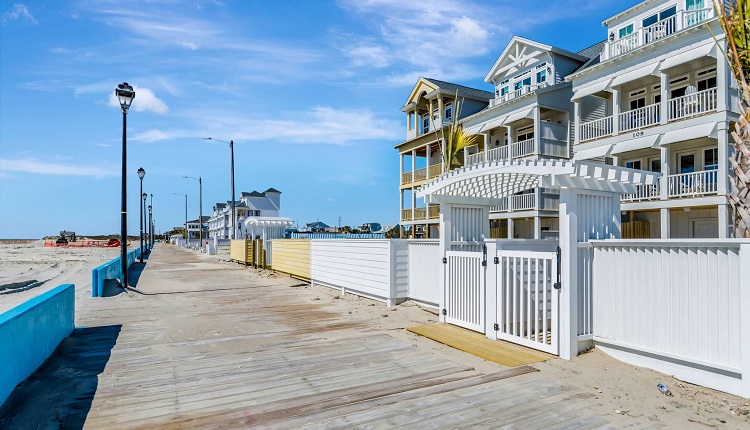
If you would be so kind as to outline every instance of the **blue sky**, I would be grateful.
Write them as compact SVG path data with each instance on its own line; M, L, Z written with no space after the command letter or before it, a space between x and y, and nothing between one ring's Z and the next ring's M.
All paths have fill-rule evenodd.
M555 3L555 10L527 2L434 0L422 2L398 0L282 1L208 1L153 0L137 2L107 1L1 1L0 8L0 238L38 238L65 229L84 234L119 233L122 114L112 98L115 86L124 80L135 86L136 97L128 117L128 233L139 232L137 167L145 168L144 191L154 195L154 216L158 230L164 231L184 222L184 197L172 193L189 193L189 218L198 217L198 184L183 175L203 177L203 214L210 214L213 203L230 200L229 148L226 144L200 140L205 136L235 141L236 193L273 187L282 191L282 214L303 223L319 220L330 224L359 225L365 222L396 223L398 219L398 155L392 147L405 139L405 114L399 111L419 75L490 90L483 78L514 34L576 52L607 37L601 21L637 3L632 1L567 0Z

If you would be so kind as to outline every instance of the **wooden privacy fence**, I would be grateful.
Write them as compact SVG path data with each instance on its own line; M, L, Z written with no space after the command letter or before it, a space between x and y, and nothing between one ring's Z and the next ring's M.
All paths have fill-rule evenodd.
M284 273L296 278L308 281L311 280L311 239L276 239L271 241L272 265L273 270L279 272Z
M620 240L593 242L594 342L613 356L637 365L649 367L695 383L746 397L750 396L750 269L750 241L713 240L670 240L648 241Z
M267 268L267 258L262 239L256 239L254 240L231 240L230 255L231 260L244 265L263 268Z

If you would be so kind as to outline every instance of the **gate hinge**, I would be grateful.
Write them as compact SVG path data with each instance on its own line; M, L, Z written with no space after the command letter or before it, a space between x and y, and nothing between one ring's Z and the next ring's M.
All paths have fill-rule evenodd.
M495 265L499 264L500 260L499 261L499 257L495 256L497 257L494 257L494 264L497 264Z
M445 315L443 316L447 315L447 311L446 309L442 309L442 315Z
M497 323L496 322L493 326L493 327L495 331L499 331L499 324Z
M442 263L445 264L447 264L447 257L443 257L442 259Z

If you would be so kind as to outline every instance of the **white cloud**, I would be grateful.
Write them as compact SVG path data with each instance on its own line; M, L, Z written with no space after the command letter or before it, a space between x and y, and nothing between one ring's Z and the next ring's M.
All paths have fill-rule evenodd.
M22 4L14 4L13 9L3 14L2 21L4 23L11 21L16 21L22 19L33 24L39 24L31 14L26 6Z
M102 178L110 176L117 176L119 172L117 168L111 168L71 165L38 161L30 159L0 159L0 172L19 172L46 175L73 176L88 176L98 178Z
M166 114L169 110L165 102L160 99L149 89L133 85L133 88L136 94L135 98L132 102L131 108L137 112L149 111L160 114ZM113 90L109 95L108 104L111 106L119 108L120 106L119 102Z
M197 139L201 137L217 135L229 136L236 141L277 141L286 143L347 145L358 141L377 140L396 140L401 138L402 125L400 121L380 118L369 110L338 110L330 107L318 106L305 111L281 113L279 119L273 118L259 119L255 116L245 116L227 112L203 111L190 113L188 119L199 127L194 132L182 129L166 130L152 129L135 135L130 139L149 142L189 137Z

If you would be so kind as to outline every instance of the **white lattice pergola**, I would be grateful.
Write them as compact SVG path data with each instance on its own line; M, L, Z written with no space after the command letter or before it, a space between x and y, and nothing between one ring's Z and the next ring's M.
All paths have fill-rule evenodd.
M506 160L487 162L455 169L440 176L419 189L416 196L424 198L426 203L440 203L440 241L441 253L481 248L489 236L489 207L501 204L501 199L526 190L538 187L560 190L559 222L561 258L560 323L560 357L568 359L576 355L585 346L580 346L578 309L582 278L578 277L578 261L582 254L580 244L593 239L620 239L620 194L635 193L638 187L655 185L662 174L590 162L562 160ZM488 322L486 334L492 337Z

